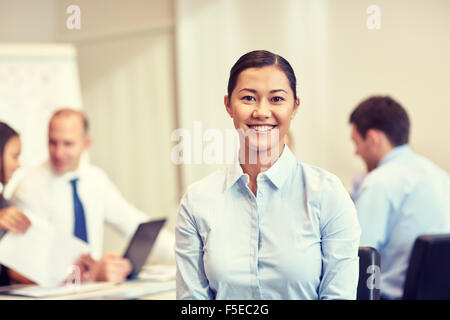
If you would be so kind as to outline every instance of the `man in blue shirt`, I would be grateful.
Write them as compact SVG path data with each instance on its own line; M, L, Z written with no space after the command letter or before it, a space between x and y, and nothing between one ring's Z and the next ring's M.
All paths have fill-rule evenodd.
M377 249L381 255L381 292L384 299L400 299L403 295L403 287L412 247L416 238L422 234L450 233L450 181L448 173L424 157L415 153L408 145L410 123L407 113L399 103L389 97L371 97L361 103L351 114L352 138L356 147L356 154L363 159L367 167L367 174L360 183L353 197L355 202L362 231L360 246L369 246Z

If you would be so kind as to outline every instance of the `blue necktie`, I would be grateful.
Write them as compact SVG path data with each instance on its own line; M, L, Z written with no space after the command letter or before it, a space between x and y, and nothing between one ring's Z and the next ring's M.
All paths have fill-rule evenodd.
M72 186L73 195L74 211L74 222L75 220L74 227L74 235L80 239L86 242L88 242L87 238L86 225L85 214L83 206L77 192L77 188L76 183L78 182L78 178L71 180L70 182Z

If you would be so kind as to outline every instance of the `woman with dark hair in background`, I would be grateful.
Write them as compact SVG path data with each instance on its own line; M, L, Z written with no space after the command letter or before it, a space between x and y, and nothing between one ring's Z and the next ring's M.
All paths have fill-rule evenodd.
M227 94L224 99L225 108L240 136L240 152L233 165L210 175L189 187L181 201L176 230L177 299L355 299L359 272L358 250L360 231L355 208L347 192L338 178L324 170L298 161L284 141L292 120L298 110L300 101L296 94L296 77L290 64L282 57L267 51L253 51L242 56L231 69Z
M18 208L10 206L4 198L3 193L6 185L12 176L14 171L20 167L19 158L21 151L21 144L19 134L6 124L0 121L0 182L2 186L2 189L0 193L0 242L2 236L8 231L18 234L25 233L31 223L24 213ZM9 282L8 269L4 266L0 265L0 285L8 285L10 281Z

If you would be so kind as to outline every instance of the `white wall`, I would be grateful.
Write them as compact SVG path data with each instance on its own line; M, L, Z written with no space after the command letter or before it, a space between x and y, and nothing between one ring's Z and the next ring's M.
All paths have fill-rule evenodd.
M0 0L0 42L50 42L55 41L56 24L55 13L56 0L41 0L37 1L23 0Z

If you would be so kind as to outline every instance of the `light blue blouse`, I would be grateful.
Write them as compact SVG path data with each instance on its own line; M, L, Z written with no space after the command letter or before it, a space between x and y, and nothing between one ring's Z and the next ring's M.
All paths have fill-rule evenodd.
M249 176L245 174L237 161L229 168L217 171L189 187L181 202L176 230L177 299L355 299L359 270L358 252L360 229L352 200L337 177L319 168L298 162L286 146L281 156L268 170L257 176L257 198L248 187Z
M358 216L362 228L361 246L370 246L375 248L381 253L381 293L385 298L396 299L403 298L403 288L411 251L415 240L419 236L425 234L450 233L450 182L449 175L429 160L413 152L407 144L393 149L381 160L376 169L372 170L363 180L355 197Z

